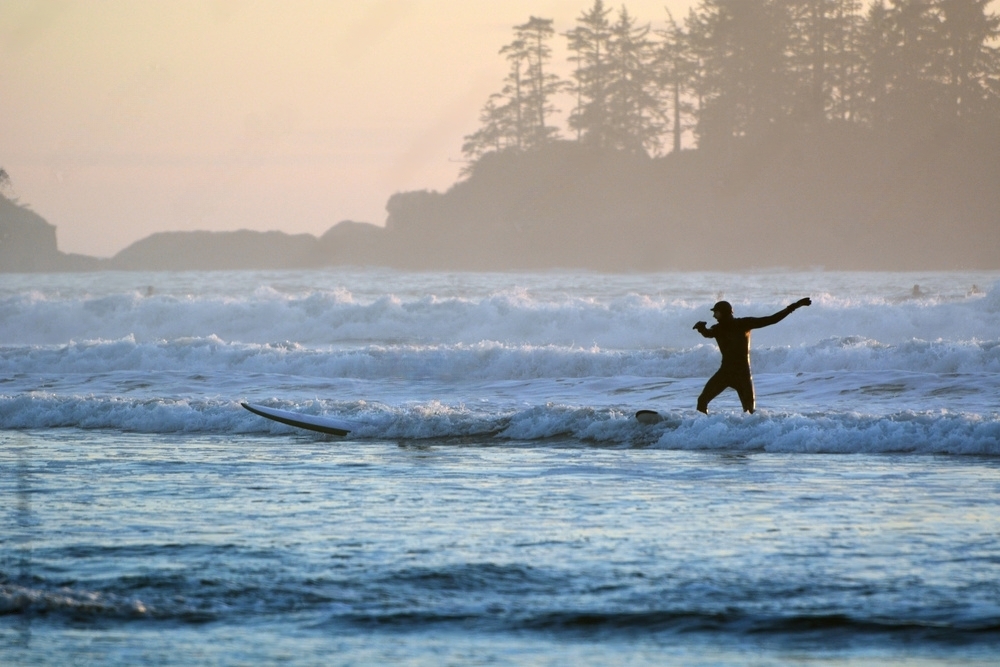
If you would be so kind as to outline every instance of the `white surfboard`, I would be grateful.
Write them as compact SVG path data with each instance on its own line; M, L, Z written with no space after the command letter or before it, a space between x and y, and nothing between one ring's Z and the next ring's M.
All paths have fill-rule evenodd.
M331 435L343 436L356 429L357 425L348 421L330 417L308 415L269 407L251 404L243 402L241 406L249 411L262 417L288 425Z

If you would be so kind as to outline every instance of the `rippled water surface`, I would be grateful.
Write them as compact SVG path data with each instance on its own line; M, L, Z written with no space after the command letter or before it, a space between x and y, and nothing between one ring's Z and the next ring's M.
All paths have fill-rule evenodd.
M305 436L252 437L154 436L72 430L25 432L1 435L5 508L0 619L0 657L5 664L59 664L69 654L80 664L467 664L866 664L873 659L889 664L990 664L1000 644L1000 463L975 457L710 453L582 446L572 441L494 445L477 441L366 442Z

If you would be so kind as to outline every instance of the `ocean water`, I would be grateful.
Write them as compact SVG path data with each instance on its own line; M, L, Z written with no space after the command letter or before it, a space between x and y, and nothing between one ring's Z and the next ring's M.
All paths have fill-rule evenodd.
M409 273L362 269L326 271L0 275L0 664L581 665L988 665L1000 654L1000 274L996 272L878 273L805 272L606 274L571 272L524 274ZM732 390L715 399L708 417L694 411L695 398L719 362L715 344L690 329L719 297L733 302L737 315L767 315L806 295L814 303L752 337L758 411L745 416ZM325 436L270 422L241 409L240 401L351 420L358 428L346 437ZM644 426L632 417L637 409L658 409L664 421Z

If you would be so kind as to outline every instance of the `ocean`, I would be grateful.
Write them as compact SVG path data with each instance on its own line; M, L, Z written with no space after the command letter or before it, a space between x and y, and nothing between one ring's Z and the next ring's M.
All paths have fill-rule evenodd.
M1000 272L849 273L818 270L727 273L412 273L373 269L306 271L49 274L0 274L0 665L993 665L1000 654ZM713 401L708 417L694 410L697 395L720 361L716 346L691 329L719 298L732 302L737 316L768 315L807 295L814 304L752 335L758 411L744 415L731 389ZM348 437L327 436L271 422L242 409L241 401L355 422ZM648 426L633 418L637 409L657 409L664 420Z

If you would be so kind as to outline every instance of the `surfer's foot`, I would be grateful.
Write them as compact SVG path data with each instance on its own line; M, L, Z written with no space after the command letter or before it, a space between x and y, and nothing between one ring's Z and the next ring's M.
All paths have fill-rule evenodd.
M707 415L708 414L707 409L707 405L706 407L698 406L697 409L697 411Z

